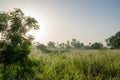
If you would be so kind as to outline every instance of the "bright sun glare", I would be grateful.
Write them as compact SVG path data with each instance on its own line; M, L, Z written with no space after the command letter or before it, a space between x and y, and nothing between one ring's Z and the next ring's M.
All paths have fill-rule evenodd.
M37 18L39 17L37 16L33 13L32 14L32 11L30 15L29 13L25 11L25 13L28 17L29 15L34 18L38 21L39 29L37 30L33 30L33 29L28 32L27 35L31 35L34 36L34 41L36 41L40 42L41 39L44 39L44 37L46 33L45 34L46 30L46 29L44 25L41 20L42 19Z
M33 29L26 34L28 34L34 36L35 40L33 41L40 41L42 37L43 38L45 35L45 29L46 31L45 27L42 26L42 22L41 24L38 20L40 27L41 28L37 30L33 30Z

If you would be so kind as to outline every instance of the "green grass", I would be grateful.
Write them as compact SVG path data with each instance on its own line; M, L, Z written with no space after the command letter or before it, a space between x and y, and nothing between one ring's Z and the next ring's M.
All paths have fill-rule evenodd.
M73 49L69 51L65 52L61 52L57 53L58 52L50 53L41 53L41 51L36 49L33 49L30 54L29 57L32 62L29 63L29 61L26 63L29 65L23 72L26 72L22 76L20 67L18 64L14 64L7 66L7 70L6 72L8 73L7 78L7 80L120 80L120 50L85 50ZM2 80L2 66L0 63L0 80ZM33 68L31 65L33 65L34 64Z
M36 74L36 80L120 80L120 50L71 50L71 52L57 53L46 53L48 54L42 53L38 50L32 50L31 55L30 53L30 58L39 61L39 65L33 68Z

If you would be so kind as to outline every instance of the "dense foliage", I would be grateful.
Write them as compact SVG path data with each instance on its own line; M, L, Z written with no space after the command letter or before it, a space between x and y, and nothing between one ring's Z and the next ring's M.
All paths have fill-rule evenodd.
M107 39L106 40L108 46L110 46L110 48L115 49L120 49L120 31L118 32L114 35Z
M103 49L103 44L101 43L96 42L90 45L90 49Z
M41 43L37 44L36 48L42 52L45 53L50 53L51 51L47 48L48 47L43 44L39 44Z
M24 79L25 75L26 71L21 71L27 69L28 65L27 66L27 62L31 62L31 60L29 60L28 56L30 52L31 48L30 49L31 43L31 42L33 39L33 37L31 35L27 36L26 34L29 30L33 28L33 29L37 29L40 27L37 25L37 21L33 18L26 16L24 16L24 13L19 9L14 9L14 11L8 12L1 12L0 15L0 36L1 34L0 41L0 63L1 61L0 65L4 66L3 67L2 71L3 73L2 79L5 80L9 80L7 75L11 74L6 71L10 70L9 67L14 64L15 65L20 67L21 68L17 71L21 73L21 75L17 75L21 78L20 80L23 78L23 80L25 80L27 79ZM20 78L16 79L19 80L19 79Z
M47 45L48 48L55 48L55 43L51 41L49 41Z

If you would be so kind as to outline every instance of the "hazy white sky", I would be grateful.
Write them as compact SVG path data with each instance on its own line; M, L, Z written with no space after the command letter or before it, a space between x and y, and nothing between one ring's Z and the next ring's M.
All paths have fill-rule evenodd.
M40 41L42 43L47 43L48 41L63 42L70 40L73 38L75 38L81 42L87 43L92 42L90 43L97 42L105 42L105 39L109 38L110 36L114 34L118 31L120 31L120 0L0 0L0 11L9 11L14 9L12 8L19 8L27 15L29 15L35 18L36 18L40 25L40 30L36 31L32 31L31 33L35 36L36 40L36 41Z

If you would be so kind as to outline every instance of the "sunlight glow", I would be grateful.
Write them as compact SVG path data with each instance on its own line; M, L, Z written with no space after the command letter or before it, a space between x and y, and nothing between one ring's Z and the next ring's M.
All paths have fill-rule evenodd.
M34 42L42 42L40 41L45 39L44 38L46 35L47 30L46 32L47 29L45 25L46 24L43 24L42 20L43 19L36 15L38 14L34 13L33 12L35 11L31 11L29 14L27 11L24 11L26 16L30 16L34 18L38 21L39 29L37 30L33 30L33 29L28 32L27 35L32 35L34 38Z
M40 21L38 21L39 25L40 25L40 29L36 30L33 30L33 29L26 34L34 36L34 41L40 41L43 37L44 39L45 34L46 35L45 31L46 33L46 28L44 27Z

